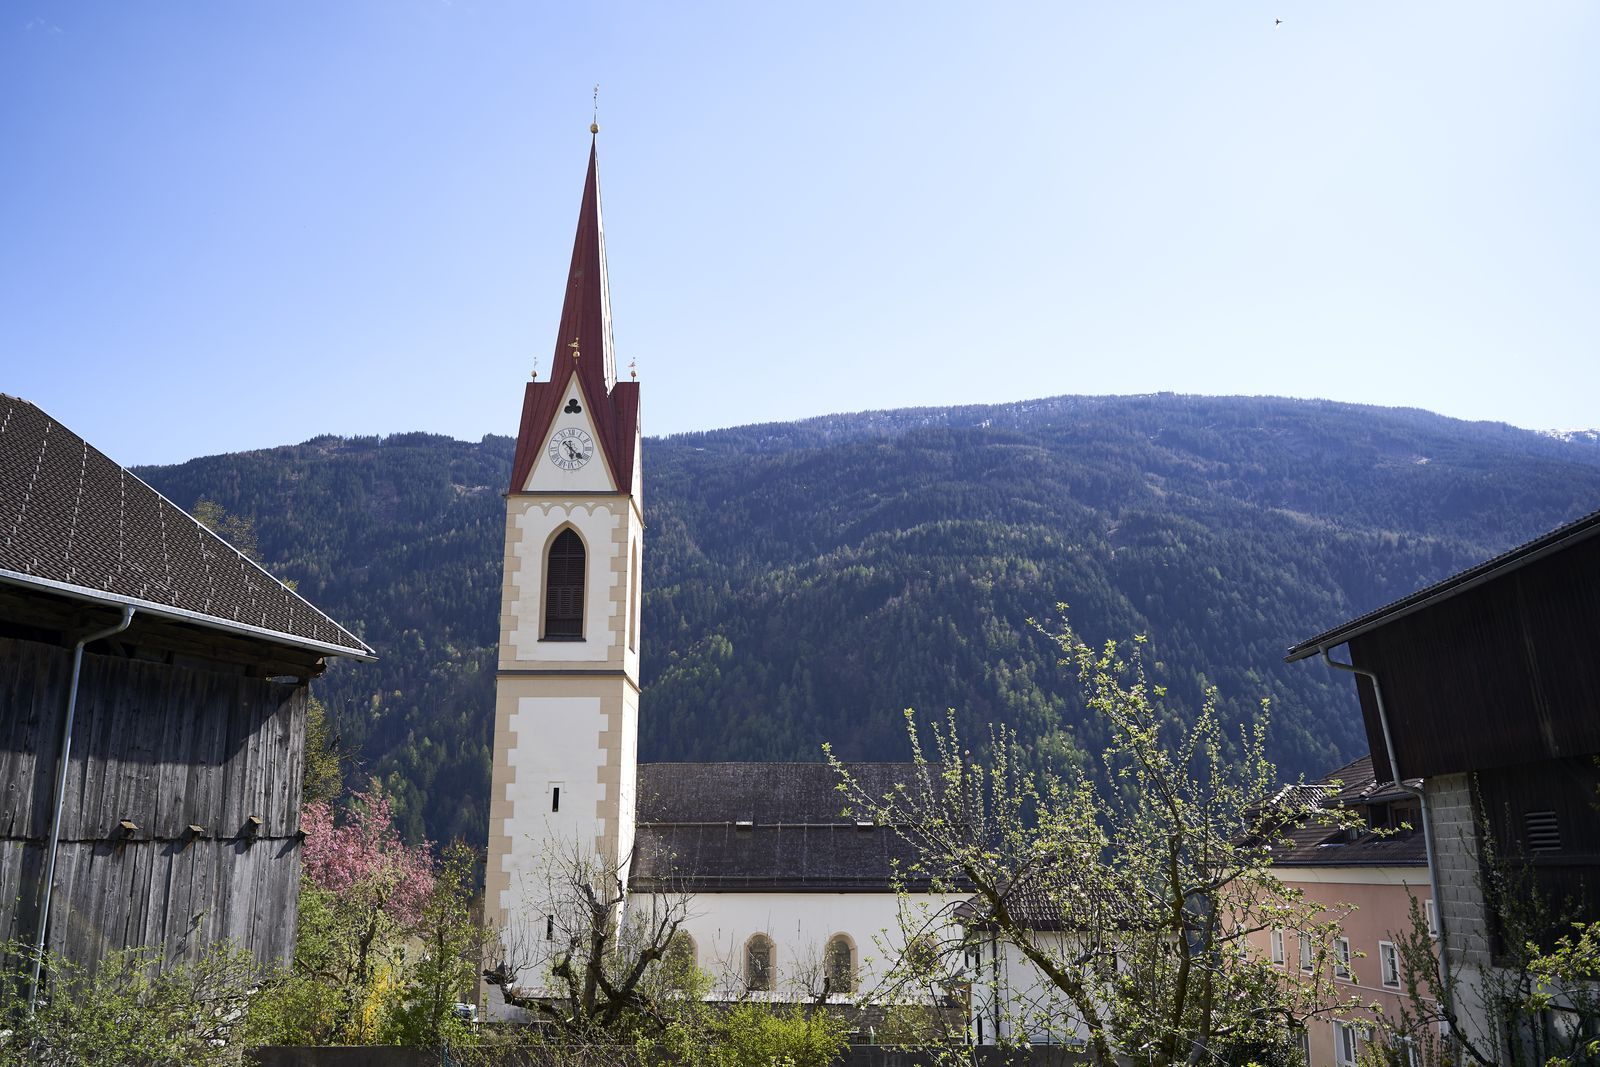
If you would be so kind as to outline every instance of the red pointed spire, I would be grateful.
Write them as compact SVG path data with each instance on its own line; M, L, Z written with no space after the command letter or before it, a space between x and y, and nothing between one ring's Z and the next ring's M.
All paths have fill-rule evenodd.
M572 377L579 377L599 443L619 491L628 492L632 486L636 439L639 429L639 382L617 382L604 239L599 190L596 144L592 144L551 372L546 381L527 382L513 471L512 492L523 491Z
M609 394L616 378L605 248L598 179L596 135L592 142L550 381L560 386L574 370L580 377L592 403Z

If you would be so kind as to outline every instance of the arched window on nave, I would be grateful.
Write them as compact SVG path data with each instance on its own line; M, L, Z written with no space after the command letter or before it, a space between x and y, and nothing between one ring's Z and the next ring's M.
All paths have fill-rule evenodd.
M745 982L747 990L754 992L769 992L773 990L775 952L773 942L765 934L756 934L750 938L745 947Z

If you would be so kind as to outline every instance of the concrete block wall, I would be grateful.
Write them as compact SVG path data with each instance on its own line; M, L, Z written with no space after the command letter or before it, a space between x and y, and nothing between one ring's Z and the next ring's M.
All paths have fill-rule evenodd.
M1480 1049L1497 1049L1501 1039L1485 996L1486 980L1492 968L1491 941L1487 909L1480 881L1480 854L1470 775L1460 774L1428 779L1425 784L1431 808L1439 886L1439 917L1443 928L1455 992L1456 1009L1465 1034Z
M1490 965L1490 933L1486 908L1480 883L1479 851L1470 778L1466 773L1429 779L1425 785L1430 803L1437 863L1440 899L1437 906L1452 962L1484 968Z

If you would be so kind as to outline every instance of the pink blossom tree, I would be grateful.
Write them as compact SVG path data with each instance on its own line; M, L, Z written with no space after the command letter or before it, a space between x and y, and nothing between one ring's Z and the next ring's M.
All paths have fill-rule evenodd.
M431 846L426 841L415 847L406 846L395 829L391 802L374 780L370 791L354 793L347 818L337 821L331 804L317 801L303 807L301 824L306 836L302 853L304 873L314 886L338 896L359 895L403 927L415 923L434 884L434 864Z
M406 846L395 828L391 803L375 780L367 792L355 792L341 818L326 801L307 803L302 810L303 875L295 967L300 976L332 995L315 1014L324 1017L319 1023L303 1020L320 1039L358 1043L370 1039L375 1025L372 1007L384 987L384 964L396 964L435 887L435 864L431 845Z

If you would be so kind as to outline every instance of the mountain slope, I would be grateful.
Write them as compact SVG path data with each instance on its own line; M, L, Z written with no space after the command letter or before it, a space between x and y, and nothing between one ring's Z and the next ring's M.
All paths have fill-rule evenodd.
M1148 633L1176 707L1191 706L1208 682L1219 685L1230 713L1276 698L1275 754L1289 773L1326 771L1364 747L1350 689L1320 667L1280 663L1285 645L1600 506L1600 449L1499 425L1463 423L1422 412L1303 401L1162 396L1116 398L1066 397L1008 405L866 413L647 440L645 447L647 544L641 754L644 759L814 759L826 739L846 758L904 758L900 708L957 709L968 724L1009 721L1044 754L1092 751L1098 742L1048 644L1025 622L1067 602L1073 622L1091 640ZM321 438L288 448L203 459L140 472L182 506L204 495L256 520L268 564L381 652L377 666L336 665L317 684L347 742L396 794L412 834L482 836L485 821L503 505L512 441L492 436L475 445L416 433L380 439Z

